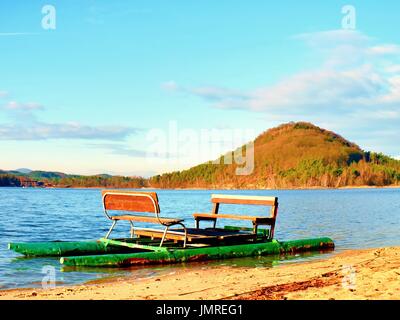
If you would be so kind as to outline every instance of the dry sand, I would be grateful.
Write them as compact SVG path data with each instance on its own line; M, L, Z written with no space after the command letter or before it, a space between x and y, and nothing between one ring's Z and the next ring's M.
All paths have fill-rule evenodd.
M49 289L17 289L0 291L0 299L176 299L322 299L400 299L400 247L375 249L346 251L335 255L328 259L309 262L284 265L268 269L264 268L248 268L214 267L206 270L202 269L184 270L176 274L138 281L129 278L117 280L106 283L89 284Z

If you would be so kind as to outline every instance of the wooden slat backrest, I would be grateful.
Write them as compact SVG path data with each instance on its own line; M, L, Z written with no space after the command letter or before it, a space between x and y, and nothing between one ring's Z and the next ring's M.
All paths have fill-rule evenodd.
M125 211L140 212L159 213L160 211L158 199L156 192L142 192L132 191L110 190L103 190L102 192L104 208L106 210L118 210Z
M210 196L213 203L237 204L262 205L273 206L275 205L277 201L277 197L259 196L253 196L233 195L228 195L214 194Z
M254 205L263 205L271 207L271 217L276 219L278 204L278 197L258 196L253 196L235 195L231 195L211 194L211 201L213 204L213 208L212 213L218 213L220 203L221 204L231 204Z

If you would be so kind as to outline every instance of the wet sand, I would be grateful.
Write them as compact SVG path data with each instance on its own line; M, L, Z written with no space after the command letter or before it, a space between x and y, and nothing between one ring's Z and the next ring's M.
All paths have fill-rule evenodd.
M0 299L131 299L194 299L198 300L217 299L363 299L400 299L400 247L344 251L328 259L309 262L289 264L271 268L236 268L221 266L198 270L185 269L177 273L139 281L129 278L119 279L104 283L88 284L74 286L58 287L51 289L16 289L0 291Z

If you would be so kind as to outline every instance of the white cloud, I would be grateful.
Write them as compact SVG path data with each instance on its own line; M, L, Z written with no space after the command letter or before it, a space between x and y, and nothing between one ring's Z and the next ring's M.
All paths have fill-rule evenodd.
M220 87L210 86L206 86L202 87L199 87L186 89L186 91L192 94L203 97L204 98L209 100L213 100L217 101L222 99L220 98L226 98L234 100L247 100L251 97L249 95L245 93L238 90L234 90Z
M301 40L307 43L308 45L318 47L318 48L325 47L335 47L343 45L351 45L358 46L363 45L369 42L372 39L361 32L354 30L337 29L339 30L332 30L317 32L308 33L304 33L293 36L293 39Z
M174 81L168 81L161 85L162 89L172 92L178 92L185 93L197 96L212 101L219 101L223 99L240 100L246 100L250 98L250 97L247 93L236 90L221 87L213 86L188 87L181 86Z
M11 110L30 111L38 110L43 109L43 106L37 103L32 102L24 103L20 103L16 101L9 101L5 106L6 109Z
M384 83L380 76L366 66L358 69L342 71L330 70L320 70L307 72L295 75L273 86L263 88L256 90L248 104L248 107L253 110L258 111L281 108L289 109L293 112L303 112L312 109L319 111L332 107L341 108L351 108L367 101L372 97L379 95L383 88Z
M318 54L323 58L319 67L291 75L273 84L245 91L217 86L194 87L188 88L175 84L175 90L203 98L215 108L240 109L263 113L273 121L304 120L327 124L331 130L339 129L345 135L359 139L370 137L366 147L376 150L383 146L393 154L400 153L396 142L400 132L400 45L380 42L375 39L356 31L340 30L330 31L302 34L293 37L296 41L300 40L308 45L313 55ZM388 129L383 135L382 128ZM379 144L376 139L382 139Z
M400 102L400 76L394 76L387 79L388 85L388 89L387 93L381 96L377 101L377 103L386 104L399 104Z
M13 36L19 36L32 35L36 35L39 33L23 32L9 32L7 33L0 33L0 36L8 36L6 37Z
M43 105L34 102L22 103L15 101L8 101L0 110L6 113L13 121L9 123L4 123L0 125L0 140L36 140L59 139L107 140L122 140L130 135L139 131L139 129L130 127L118 126L94 126L86 125L74 122L58 123L49 123L38 120L36 112L44 109Z
M218 87L204 87L185 89L185 91L213 102L214 106L220 108L239 108L262 112L273 110L286 113L305 113L313 110L319 113L325 111L330 112L339 108L349 111L356 108L370 106L376 103L400 102L398 77L386 78L369 65L364 65L353 69L348 70L322 69L309 71L293 75L271 86L259 88L247 93Z
M329 54L321 67L317 69L294 74L272 85L258 88L245 92L239 90L215 86L197 87L188 88L180 86L174 82L174 89L201 97L211 101L214 107L223 108L240 108L263 112L273 110L285 113L302 113L306 114L312 110L319 113L324 112L334 112L339 109L344 109L347 113L362 108L366 111L374 107L378 108L393 107L393 104L400 104L400 76L395 75L400 69L400 65L391 63L387 65L391 60L386 56L400 51L400 46L394 44L370 45L373 39L357 31L341 30L333 30L322 32L302 34L293 37L308 43L318 50L328 50ZM349 58L349 50L355 54ZM386 62L386 67L381 67L382 62Z
M126 156L131 157L140 158L144 158L148 156L148 152L145 150L136 149L132 148L125 144L107 143L103 143L101 144L98 143L94 144L90 144L87 146L94 148L104 149L109 151L109 153Z
M161 84L162 89L166 90L167 91L177 91L179 88L178 84L174 81L168 81Z
M120 140L124 139L131 134L136 133L139 129L117 126L91 126L74 123L52 123L36 122L29 124L14 124L2 125L0 128L0 140L36 140L59 139L109 140Z
M392 44L387 44L389 45L380 45L371 47L367 49L367 52L371 54L379 55L383 55L400 54L400 46Z
M351 118L356 119L359 121L365 120L368 121L375 121L380 122L385 121L383 122L392 121L399 121L400 119L400 110L394 109L371 110L367 112L365 110L359 109L355 111L348 114Z
M390 65L384 68L385 72L390 73L395 73L393 74L400 73L400 65L393 64L391 65Z

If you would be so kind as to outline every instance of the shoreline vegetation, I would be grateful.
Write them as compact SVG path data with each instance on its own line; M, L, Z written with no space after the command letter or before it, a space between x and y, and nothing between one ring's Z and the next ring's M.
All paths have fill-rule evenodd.
M357 299L361 300L370 299L397 299L400 295L400 246L374 249L348 250L335 254L326 259L321 255L321 259L288 264L280 264L276 267L265 268L215 266L207 268L186 268L153 278L138 280L134 277L112 278L105 279L80 285L66 286L60 286L48 289L12 289L0 290L0 299L18 299L27 300L48 299L52 300L69 299L87 300L92 299L109 299L166 300L173 299L206 300L210 299L261 300L321 299L334 300ZM215 269L219 272L210 272Z
M373 186L367 185L363 185L359 186L355 186L333 187L323 187L319 186L311 187L282 188L275 188L277 189L269 188L263 188L265 189L257 188L199 188L168 188L146 187L133 187L119 188L111 186L108 188L123 189L156 190L183 190L187 191L194 190L222 190L226 191L233 190L253 191L262 190L281 191L290 190L347 190L370 189L400 189L400 185ZM53 189L62 189L81 190L85 190L96 189L100 190L108 187L97 186L93 187L76 187L50 186L44 187L28 187L26 188ZM3 187L8 187L6 186L0 186L0 190ZM25 188L24 186L20 188Z
M400 187L400 161L380 153L365 151L358 146L335 133L305 122L299 122L280 125L261 134L254 141L254 169L250 175L236 175L236 169L241 167L234 163L224 164L224 159L233 159L236 151L247 153L245 146L235 151L225 154L215 161L210 161L185 170L157 175L149 178L137 177L112 176L107 174L88 176L67 174L58 172L32 171L25 169L21 171L0 171L0 186L63 188L136 188L171 189L253 189L328 189L382 187Z

